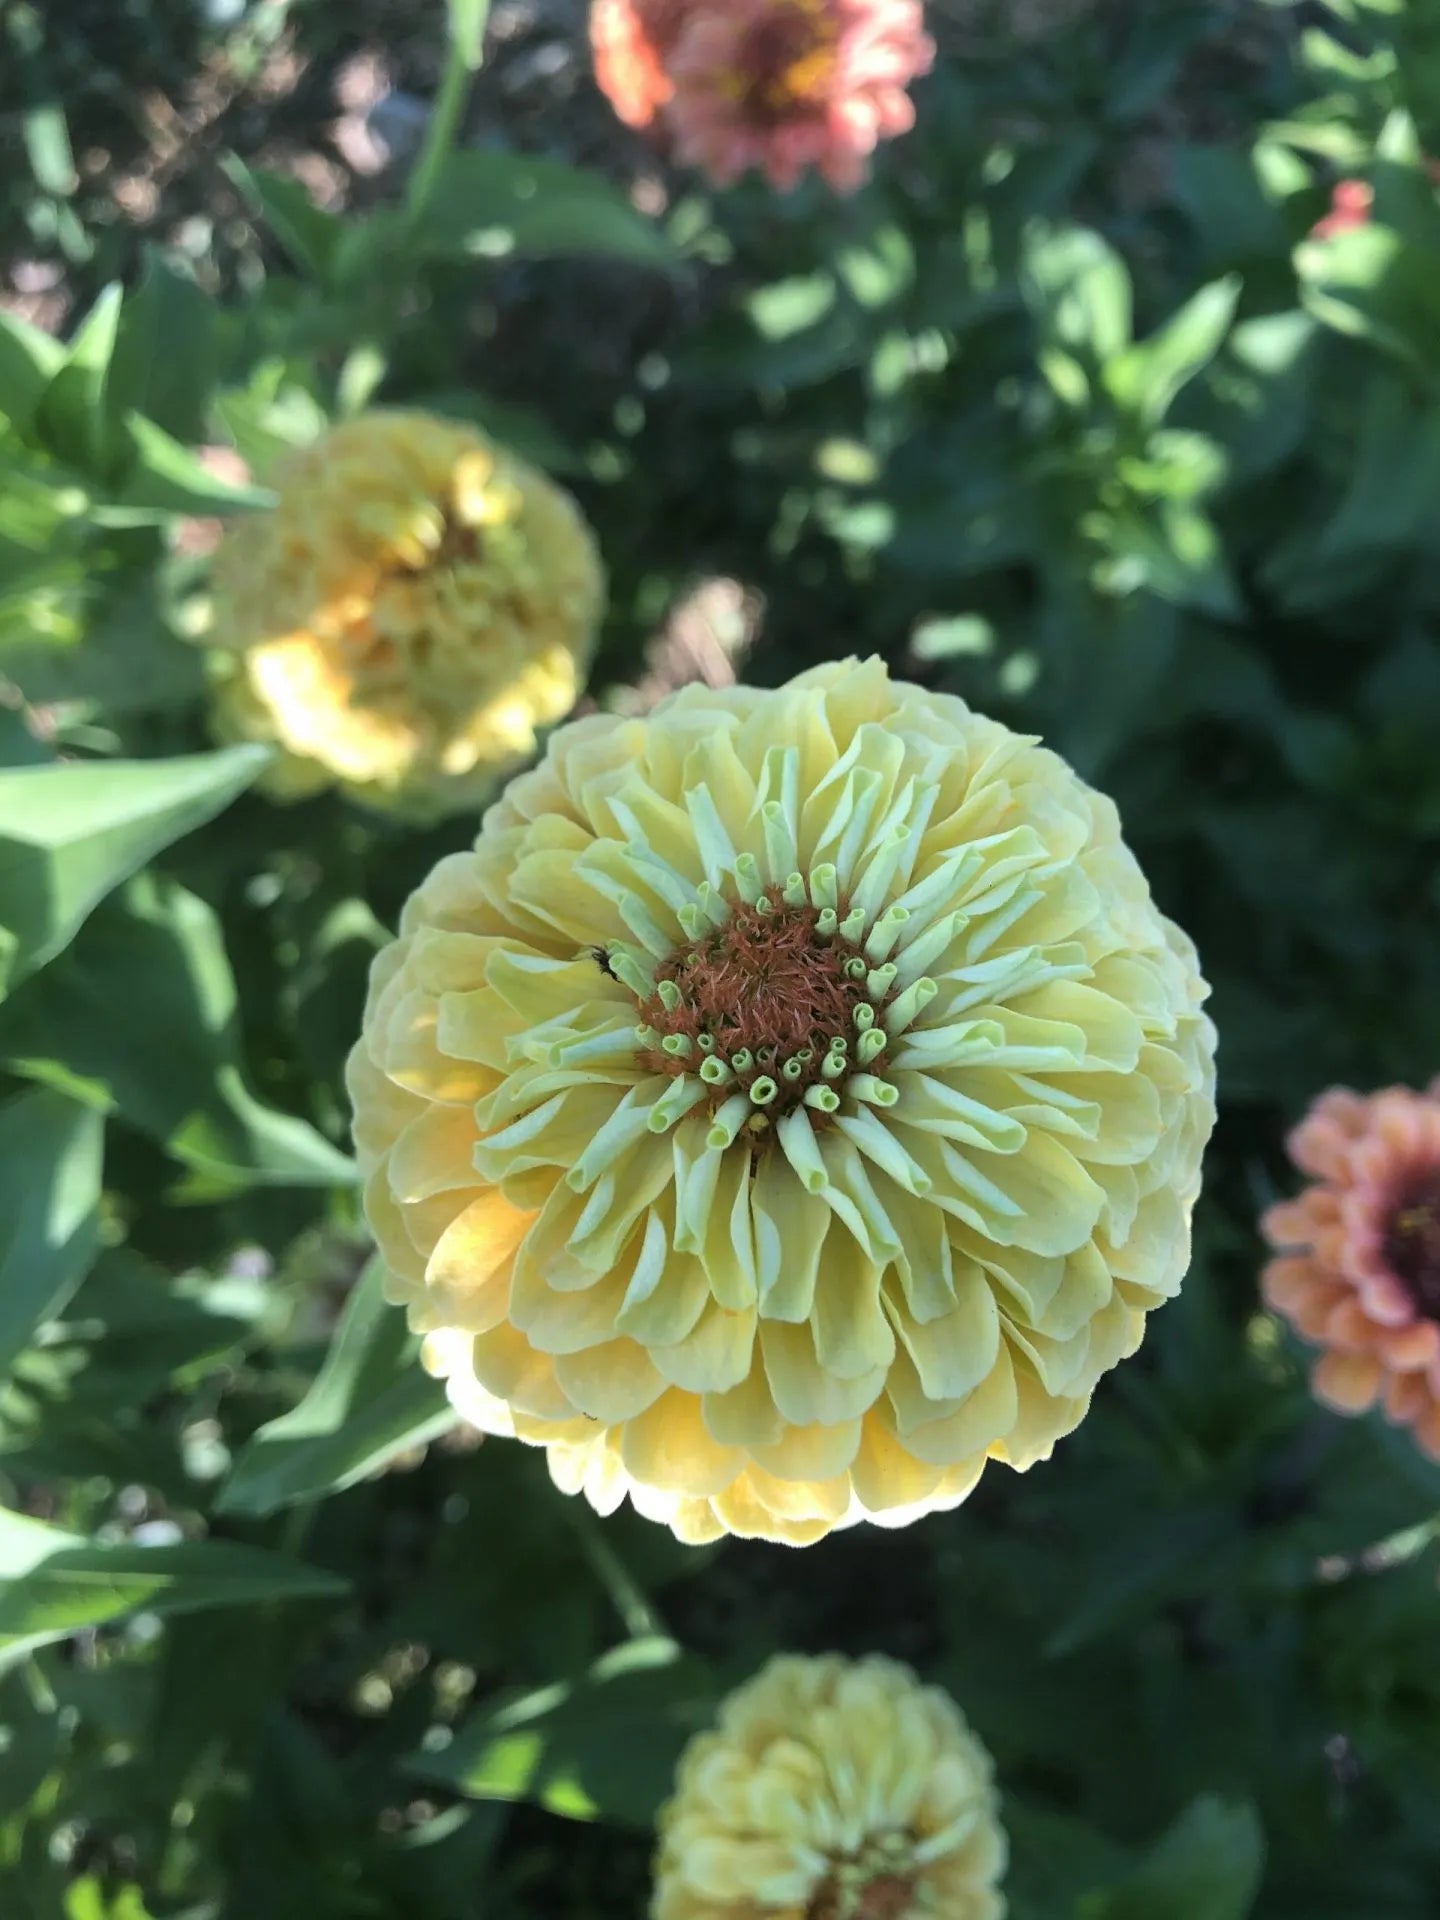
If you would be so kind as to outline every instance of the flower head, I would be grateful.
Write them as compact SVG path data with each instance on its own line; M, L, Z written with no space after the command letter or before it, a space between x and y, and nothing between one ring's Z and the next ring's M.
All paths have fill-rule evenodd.
M281 794L300 794L334 782L375 805L432 814L476 803L534 749L536 728L561 718L574 704L603 604L603 577L593 540L570 497L469 427L421 414L379 411L341 425L290 459L278 476L275 510L239 522L215 561L217 638L237 655L219 696L219 724L230 736L274 740L284 751L272 784Z
M694 1738L681 1758L674 1797L661 1812L652 1920L922 1920L999 1920L1005 1909L997 1885L1007 1860L989 1757L949 1698L891 1659L780 1656L724 1702L717 1729Z
M732 1533L803 1543L868 1515L892 1526L962 1501L991 1455L1025 1468L1081 1419L1098 1377L1140 1342L1146 1313L1179 1287L1211 1109L1213 1036L1190 943L1156 912L1109 804L1053 755L947 697L889 680L879 662L817 668L779 690L684 688L643 719L587 718L554 734L545 760L488 812L474 851L444 859L406 906L399 941L379 956L350 1082L370 1220L403 1300L460 1412L480 1427L547 1446L554 1479L608 1512L625 1497L690 1541Z
M1380 1401L1391 1421L1410 1427L1423 1451L1440 1460L1440 1081L1424 1094L1396 1086L1367 1097L1339 1088L1322 1095L1288 1142L1291 1159L1315 1180L1297 1199L1272 1206L1263 1217L1262 1232L1281 1255L1266 1267L1262 1282L1265 1301L1324 1351L1314 1371L1316 1396L1341 1412L1360 1413Z
M841 192L860 186L877 143L909 130L915 117L907 88L933 64L934 45L924 31L921 0L599 0L591 16L598 79L623 120L641 127L661 116L681 158L727 185L753 166L780 188L790 188L812 166Z

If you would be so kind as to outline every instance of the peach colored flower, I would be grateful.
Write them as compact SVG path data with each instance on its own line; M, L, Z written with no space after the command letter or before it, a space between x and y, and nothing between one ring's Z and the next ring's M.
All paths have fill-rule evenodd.
M803 1545L866 1517L893 1527L961 1503L991 1457L1027 1470L1082 1420L1100 1377L1141 1344L1147 1315L1179 1290L1213 1106L1214 1036L1193 946L1156 908L1110 804L1051 753L947 696L890 680L881 662L819 667L778 689L685 687L640 720L595 714L555 731L540 767L510 782L470 850L445 856L405 905L398 939L378 956L349 1078L369 1222L430 1367L472 1425L546 1448L554 1481L609 1514L625 1499L691 1543L730 1533Z
M1311 230L1311 239L1326 240L1370 224L1374 197L1370 184L1357 180L1342 180L1333 189L1331 209Z
M621 121L637 129L648 128L671 99L674 91L665 66L680 31L694 4L694 0L594 0L590 15L590 33L597 83Z
M999 1888L1008 1854L990 1757L949 1696L891 1658L779 1655L722 1703L716 1726L693 1737L679 1762L674 1795L661 1810L651 1920L959 1920L1002 1920L1007 1904Z
M1366 1097L1340 1087L1323 1094L1287 1142L1291 1159L1316 1181L1298 1199L1271 1206L1260 1223L1266 1238L1281 1254L1266 1267L1261 1285L1267 1304L1290 1320L1303 1337L1325 1349L1312 1376L1316 1396L1338 1411L1357 1414L1380 1402L1391 1421L1411 1428L1421 1449L1440 1460L1440 1085L1437 1080L1425 1094L1396 1086Z
M695 7L679 37L668 69L675 93L669 110L679 156L727 185L753 166L764 172L777 187L788 190L811 165L838 191L851 191L864 182L868 159L880 141L908 131L916 117L906 87L931 67L936 49L924 30L920 0L726 0L724 5Z

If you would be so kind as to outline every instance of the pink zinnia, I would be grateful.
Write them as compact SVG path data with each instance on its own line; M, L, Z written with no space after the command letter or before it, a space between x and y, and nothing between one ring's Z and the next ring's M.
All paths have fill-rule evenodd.
M1299 1198L1270 1207L1261 1224L1266 1237L1282 1254L1268 1265L1261 1280L1265 1299L1307 1339L1325 1348L1312 1377L1316 1396L1341 1412L1360 1413L1380 1401L1390 1420L1411 1428L1421 1449L1440 1460L1440 1085L1439 1080L1424 1095L1398 1086L1364 1097L1342 1088L1324 1093L1287 1142L1292 1160L1316 1180Z
M636 126L657 122L673 135L677 156L726 186L754 166L786 190L812 165L838 190L851 191L865 180L868 159L880 140L908 131L915 119L907 87L933 64L935 47L924 30L921 0L597 0L591 15L597 79L621 117Z
M1359 180L1342 180L1333 189L1331 209L1311 230L1311 238L1324 240L1370 224L1374 195L1371 185Z

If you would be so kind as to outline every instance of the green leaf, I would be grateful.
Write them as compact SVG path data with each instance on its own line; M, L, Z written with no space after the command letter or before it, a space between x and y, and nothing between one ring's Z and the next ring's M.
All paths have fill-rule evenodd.
M267 1601L338 1598L348 1587L338 1576L256 1548L212 1540L155 1546L87 1539L0 1508L0 1661L8 1664L29 1651L141 1609L161 1613L183 1613L218 1607L252 1606Z
M224 160L224 170L274 237L300 267L322 285L328 280L336 247L344 231L343 221L315 205L302 183L280 174L249 167L233 153Z
M1082 228L1054 228L1036 222L1026 234L1022 278L1027 301L1052 339L1080 353L1090 363L1104 364L1127 348L1132 332L1131 289L1129 273L1122 259L1098 234Z
M1249 1804L1229 1805L1212 1796L1197 1800L1174 1824L1140 1866L1113 1890L1081 1902L1081 1920L1227 1920L1247 1920L1258 1892L1264 1862L1264 1839L1259 1820Z
M27 432L36 408L50 381L64 363L65 353L61 345L39 329L0 308L0 413L22 434Z
M47 1088L24 1092L0 1105L0 1377L4 1376L39 1324L61 1310L89 1269L97 1251L102 1169L102 1123L98 1115Z
M438 176L432 195L414 231L414 244L421 255L505 258L512 256L601 255L652 267L675 268L677 252L661 229L602 177L556 160L467 149L451 156Z
M187 445L204 439L206 416L222 361L222 319L219 308L191 278L156 253L147 260L141 284L125 303L112 366L112 384L125 405Z
M0 1009L0 1050L14 1071L38 1079L139 1128L195 1172L183 1196L207 1199L247 1184L326 1186L353 1182L354 1164L304 1121L266 1107L256 1098L244 1074L237 1023L236 991L218 922L208 905L173 882L149 873L133 881L122 899L102 905L76 945L55 961L27 992Z
M263 509L275 505L275 495L269 489L225 481L205 467L197 455L138 413L129 413L124 424L132 455L123 484L110 498L96 501L89 516L97 525L118 527L165 523L178 516L223 514L245 509Z
M107 463L110 439L109 374L118 334L123 297L121 286L113 283L102 292L74 335L61 366L53 376L41 400L36 416L39 430L53 451L86 473L103 473Z
M1202 288L1153 335L1112 360L1105 368L1105 383L1116 402L1152 425L1162 421L1178 392L1212 360L1222 345L1233 319L1242 285L1238 276L1231 275Z
M267 749L249 745L169 760L17 768L0 771L0 993L50 959L66 945L100 899L168 845L216 815L254 780L269 758Z
M647 1830L672 1783L675 1764L686 1740L707 1718L717 1691L708 1669L662 1636L634 1640L602 1657L578 1680L549 1686L470 1719L446 1746L410 1756L410 1771L475 1798L532 1802L565 1817L581 1820L603 1818Z
M261 1427L241 1453L217 1501L218 1511L256 1516L342 1490L384 1466L399 1451L431 1441L457 1424L441 1387L418 1365L418 1341L409 1333L404 1315L383 1299L384 1264L372 1260L350 1296L332 1344L311 1387L296 1408Z

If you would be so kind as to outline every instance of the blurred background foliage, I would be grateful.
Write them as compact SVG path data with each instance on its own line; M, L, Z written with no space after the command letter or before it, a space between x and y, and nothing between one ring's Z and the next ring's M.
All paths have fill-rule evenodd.
M951 1688L997 1756L1013 1843L1014 1920L1431 1920L1440 1909L1439 1476L1400 1437L1314 1408L1298 1351L1256 1304L1256 1211L1286 1183L1282 1131L1325 1084L1424 1083L1440 1057L1440 201L1440 8L1434 1L932 0L942 61L917 91L919 123L853 200L749 185L715 198L615 125L590 83L579 0L500 0L458 149L425 136L447 42L443 7L292 0L0 1L0 1356L0 1911L13 1920L606 1920L644 1910L648 1829L683 1737L775 1648L886 1649ZM1053 1463L1023 1479L995 1470L960 1514L794 1552L748 1544L691 1552L627 1513L606 1524L550 1491L541 1459L458 1431L365 1261L340 1082L370 959L416 880L475 823L408 832L326 798L278 811L247 792L262 755L210 748L205 722L206 560L218 515L263 503L272 462L336 417L391 400L476 419L574 486L602 536L614 593L592 699L637 709L694 672L774 683L819 659L868 650L1052 743L1114 796L1163 904L1196 938L1215 990L1223 1097L1191 1280ZM1315 238L1341 179L1374 189L1366 222Z

